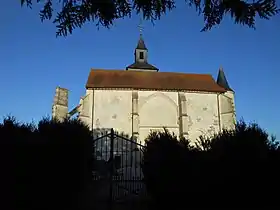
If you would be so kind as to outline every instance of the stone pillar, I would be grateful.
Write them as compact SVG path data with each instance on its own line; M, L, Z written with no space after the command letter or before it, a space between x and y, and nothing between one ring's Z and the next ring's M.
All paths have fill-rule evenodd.
M181 93L178 93L179 115L179 132L181 137L189 138L188 137L188 122L187 107L187 103L185 95L182 91Z
M138 93L137 91L133 91L132 94L132 136L134 140L135 138L137 142L140 143L138 138L139 138L139 119L138 102Z
M59 87L56 88L56 89L53 106L52 107L52 118L57 120L62 121L68 117L68 93L69 91L67 89Z

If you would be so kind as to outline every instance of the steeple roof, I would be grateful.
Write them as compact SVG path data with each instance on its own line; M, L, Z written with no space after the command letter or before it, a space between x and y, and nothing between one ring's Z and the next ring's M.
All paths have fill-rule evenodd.
M218 75L217 80L217 84L227 90L232 91L233 91L230 87L226 78L224 71L222 67L221 68L220 66Z
M126 67L126 70L140 70L146 71L144 70L153 71L158 71L160 70L156 67L148 63L148 50L144 42L144 40L141 32L140 35L137 45L137 46L135 49L134 55L135 57L134 63Z
M134 62L134 63L126 67L126 70L131 69L138 69L149 70L153 70L157 71L160 70L156 67L148 63L144 62L142 63L138 62Z
M146 46L143 39L142 34L140 34L140 39L139 37L138 43L136 49L147 50Z

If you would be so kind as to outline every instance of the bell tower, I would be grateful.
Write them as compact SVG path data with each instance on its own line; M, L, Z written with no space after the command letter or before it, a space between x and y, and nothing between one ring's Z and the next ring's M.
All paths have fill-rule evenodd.
M143 30L142 21L140 21L140 23L138 27L139 28L140 36L136 47L134 53L134 63L126 67L126 70L130 70L145 71L153 71L158 72L159 70L159 69L152 65L148 63L148 50L145 44L143 37Z

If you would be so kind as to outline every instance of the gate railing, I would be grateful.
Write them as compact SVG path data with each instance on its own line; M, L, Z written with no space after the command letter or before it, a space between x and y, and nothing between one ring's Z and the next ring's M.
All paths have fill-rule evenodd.
M109 184L109 199L111 203L123 199L127 198L132 195L136 195L145 194L146 190L143 180L144 177L141 168L143 153L143 149L146 147L136 142L137 139L129 138L123 134L119 135L113 129L107 130L96 132L95 138L93 141L93 156L95 160L94 163L93 177L94 181L99 181L106 184Z

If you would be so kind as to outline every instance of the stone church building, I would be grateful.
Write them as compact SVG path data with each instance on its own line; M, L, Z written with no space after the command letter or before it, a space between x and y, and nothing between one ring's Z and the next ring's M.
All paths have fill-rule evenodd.
M168 72L162 72L156 67L150 64L148 58L148 51L141 34L138 43L134 53L134 63L121 70L91 69L86 85L86 94L80 100L79 105L69 112L68 107L68 90L60 87L56 88L56 93L52 111L52 116L59 119L72 116L77 113L79 118L92 129L108 129L113 128L119 132L123 132L131 136L137 137L140 144L145 139L152 130L159 130L166 128L177 135L186 137L193 141L197 139L200 135L206 135L221 131L223 129L233 129L236 121L234 95L234 91L230 88L222 68L219 69L217 81L216 82L210 74L195 74Z

